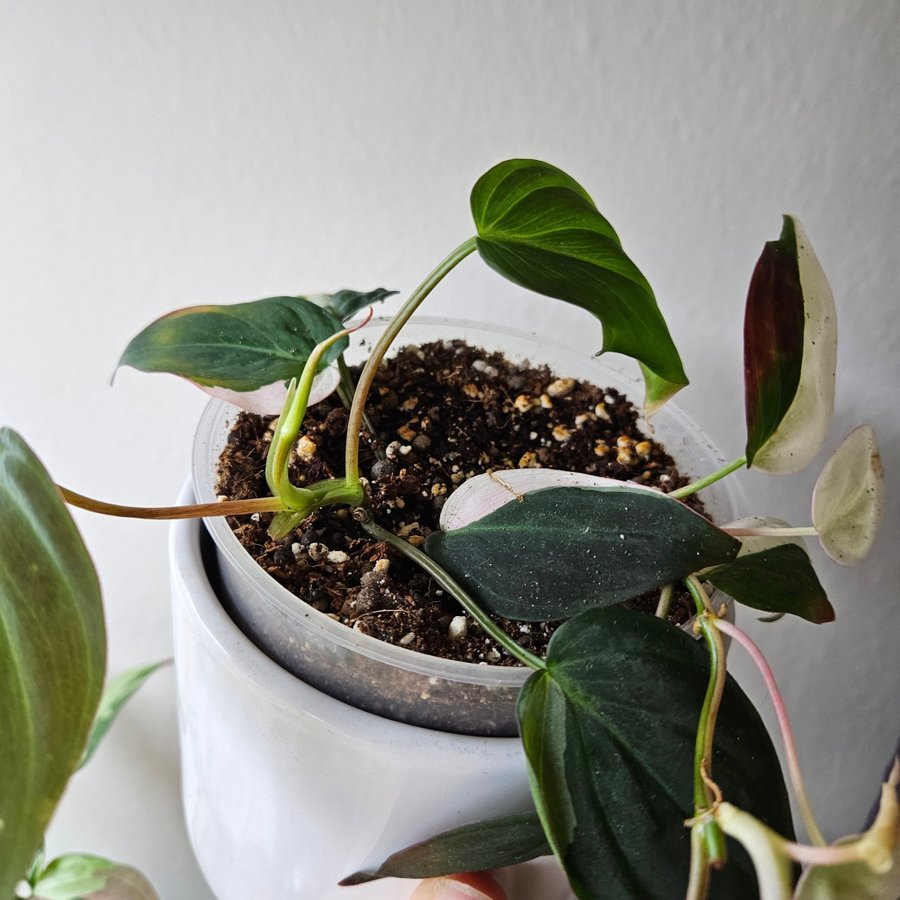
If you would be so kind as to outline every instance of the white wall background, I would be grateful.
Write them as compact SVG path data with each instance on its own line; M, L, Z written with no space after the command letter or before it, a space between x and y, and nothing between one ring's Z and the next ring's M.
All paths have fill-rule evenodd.
M123 371L112 390L108 378L126 341L152 318L179 305L246 300L278 293L383 285L408 291L446 252L471 233L467 191L484 169L508 155L541 157L566 169L587 186L656 290L693 382L679 400L731 457L742 451L741 317L748 279L764 241L778 236L782 211L800 216L830 277L842 319L836 421L827 451L861 419L877 426L891 496L884 531L866 568L842 571L812 551L839 615L836 624L817 627L793 620L766 627L744 618L773 660L793 716L813 800L830 837L859 828L900 730L898 431L900 235L900 5L895 0L671 3L481 0L477 2L229 0L0 0L0 421L22 431L60 482L92 495L128 503L171 503L187 471L193 425L205 400L178 379ZM92 765L74 781L50 832L50 850L89 849L141 866L167 899L209 897L188 850L179 811L172 676L167 671L136 699ZM112 671L169 654L165 526L78 516L101 573L107 602ZM472 258L428 302L428 312L518 323L592 351L600 333L579 310L517 292ZM825 452L810 472L789 481L743 475L755 510L806 523L809 493ZM769 707L750 668L735 653L733 668L765 710Z

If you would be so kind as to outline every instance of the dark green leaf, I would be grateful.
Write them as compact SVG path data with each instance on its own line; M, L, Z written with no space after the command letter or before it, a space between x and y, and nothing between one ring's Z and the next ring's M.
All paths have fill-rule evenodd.
M680 579L705 567L733 560L741 544L680 502L658 492L624 487L618 488L567 487L543 489L526 494L520 502L510 502L466 527L430 535L424 549L492 612L517 620L538 621L566 618L593 607L611 605Z
M551 165L536 160L516 159L499 163L479 179L471 193L471 206L478 233L477 248L485 262L511 281L537 292L566 301L592 312L603 324L603 351L621 352L641 362L647 384L646 408L651 413L688 382L682 364L648 282L625 253L613 228L597 209L587 192L565 173Z
M379 288L369 292L361 292L349 289L342 289L333 294L311 295L302 299L307 299L319 306L332 311L342 322L349 319L357 312L382 301L398 292Z
M689 833L684 823L693 813L692 777L695 734L707 683L709 664L704 647L680 630L652 616L618 608L585 612L561 626L548 647L547 670L531 675L520 696L518 713L536 804L551 843L579 897L612 900L666 900L684 895L689 871ZM776 752L754 707L730 676L719 714L711 773L726 797L786 836L793 836L789 803ZM752 867L744 852L730 845L728 866L713 878L713 896L735 900L757 897Z
M169 664L169 659L155 663L136 667L121 673L111 680L104 691L80 766L84 766L91 758L124 705L144 683L148 677L164 665Z
M837 333L834 300L826 278L799 221L785 215L780 239L766 244L752 276L746 305L744 331L745 409L748 434L746 452L747 464L776 475L801 471L818 452L827 433L833 412Z
M783 544L771 549L741 557L730 563L714 567L704 572L703 577L732 598L750 607L770 613L789 613L816 623L833 622L835 613L804 549L793 544Z
M0 676L0 897L10 897L41 845L44 832L70 774L77 769L101 694L105 664L105 634L100 590L95 571L75 525L49 476L23 440L8 428L0 432Z
M306 299L295 297L275 297L251 302L229 305L192 307L173 312L157 320L132 339L118 363L148 372L167 372L184 377L201 386L244 393L287 381L300 374L310 353L317 344L344 328L335 314ZM341 338L325 353L321 368L334 361L348 346L348 338Z
M117 864L100 857L82 854L67 854L53 860L43 872L34 887L34 900L91 900L95 897L108 900L159 900L158 895L143 875L133 868Z
M374 873L361 872L350 876L340 883L345 886L358 884L386 877L413 878L427 878L456 873L479 871L513 865L551 853L538 816L534 813L495 818L457 828L411 846L390 856Z

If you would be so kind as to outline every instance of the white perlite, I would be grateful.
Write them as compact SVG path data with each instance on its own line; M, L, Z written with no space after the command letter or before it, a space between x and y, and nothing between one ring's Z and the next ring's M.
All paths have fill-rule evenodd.
M462 638L466 636L468 631L468 622L465 616L459 614L450 621L448 632L450 638L454 640Z

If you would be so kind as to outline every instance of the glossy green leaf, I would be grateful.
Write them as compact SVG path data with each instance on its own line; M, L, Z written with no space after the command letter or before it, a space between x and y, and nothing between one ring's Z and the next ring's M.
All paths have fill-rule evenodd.
M105 635L100 590L94 568L75 525L49 476L22 438L8 429L0 429L0 674L0 897L10 897L41 845L44 832L70 774L77 768L101 695L105 664Z
M586 609L614 604L683 578L703 568L733 560L741 544L683 504L657 491L621 486L616 488L562 487L533 491L458 530L431 534L424 549L491 612L522 621L543 621L569 617Z
M837 563L847 566L855 565L865 558L873 546L884 511L884 480L881 462L873 430L868 426L860 426L845 438L828 461L816 482L812 502L812 518L823 549Z
M587 309L602 322L604 351L620 352L640 361L645 377L647 390L645 407L650 414L687 383L681 361L648 282L623 250L617 234L582 187L560 169L538 160L514 159L497 164L479 179L472 191L471 206L478 233L477 249L487 264L514 283Z
M791 544L782 544L773 548L737 558L733 562L711 568L703 573L703 577L732 598L747 606L770 613L789 613L816 623L833 622L835 613L804 549Z
M833 294L801 224L793 217L785 215L780 239L766 244L752 276L746 306L744 331L745 407L748 434L746 452L748 465L773 474L786 474L802 470L820 450L833 416L837 334Z
M117 864L97 856L78 854L68 854L52 860L34 885L34 900L117 900L159 900L158 895L144 876L133 868Z
M333 312L335 316L343 322L348 320L356 313L368 307L381 302L398 292L379 288L368 292L361 292L349 289L342 289L333 294L320 294L303 297L321 307Z
M317 344L344 328L335 313L301 297L274 297L251 302L228 305L191 307L173 312L153 322L130 342L119 363L147 372L166 372L184 377L211 393L252 411L262 411L259 407L262 402L267 412L278 412L284 396L283 385L293 377L299 376L310 353ZM324 354L320 372L348 347L348 338L341 338ZM269 397L267 389L277 385L277 397ZM332 390L338 381L336 373L331 382ZM256 392L263 392L261 401Z
M690 840L685 821L693 815L692 777L695 734L706 689L709 664L704 647L682 631L654 617L620 608L585 612L561 626L549 644L546 670L532 674L519 697L518 716L536 804L550 841L578 897L612 900L667 900L684 895L688 880ZM729 676L719 714L711 774L727 798L745 808L780 833L793 835L788 798L777 756L759 715L734 681ZM757 898L751 864L743 852L730 845L728 866L713 877L713 898Z
M341 881L343 886L359 884L387 877L410 878L427 878L463 872L480 871L514 865L551 853L539 819L536 813L500 817L464 826L443 833L393 854L374 873L359 872Z
M121 673L110 680L104 691L80 766L84 766L91 758L125 704L153 673L163 666L168 664L171 660L164 660L155 663L136 667Z

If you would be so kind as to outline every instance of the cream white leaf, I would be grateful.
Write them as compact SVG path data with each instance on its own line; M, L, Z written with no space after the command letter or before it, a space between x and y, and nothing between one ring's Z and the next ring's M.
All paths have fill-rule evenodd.
M884 508L884 482L882 468L873 429L866 424L851 432L838 447L826 464L816 483L812 500L812 519L825 552L838 564L848 566L855 565L864 559L873 545Z

